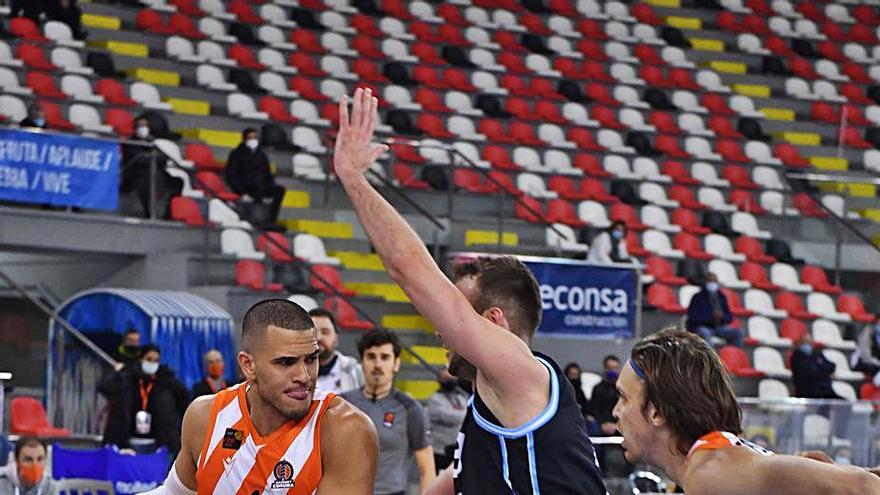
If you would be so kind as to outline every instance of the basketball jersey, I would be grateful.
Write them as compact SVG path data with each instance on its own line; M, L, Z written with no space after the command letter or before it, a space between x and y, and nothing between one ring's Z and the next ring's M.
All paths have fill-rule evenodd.
M196 476L199 494L240 495L275 494L308 495L314 493L322 477L322 467L320 445L320 425L329 404L336 395L319 389L315 390L311 406L306 416L297 422L289 421L270 435L263 437L258 434L251 421L246 399L248 383L243 383L218 392L212 405L209 427L206 431L202 449L198 460Z
M576 494L581 495L605 495L606 491L600 476L599 468L573 388L553 360L535 352L537 360L550 371L550 397L547 407L528 423L517 428L504 428L476 393L471 399L464 422L458 436L453 465L455 495L501 494L536 495Z
M752 442L741 438L729 432L713 431L699 438L691 447L687 455L688 460L695 453L701 451L707 451L733 447L744 447L756 454L764 456L773 455L773 452Z

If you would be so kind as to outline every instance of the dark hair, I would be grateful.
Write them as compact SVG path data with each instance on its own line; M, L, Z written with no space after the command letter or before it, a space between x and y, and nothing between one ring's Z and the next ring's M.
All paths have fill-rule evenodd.
M701 337L677 327L669 327L642 339L632 349L632 360L644 371L645 397L642 409L646 415L650 403L655 406L676 438L676 449L679 454L686 455L694 442L702 436L713 431L722 431L741 434L741 411L736 399L728 373L717 354Z
M257 129L250 127L246 128L242 131L242 140L247 139L247 135L250 133L257 133Z
M620 361L619 357L613 354L611 354L605 356L602 361L602 365L603 367L607 366L608 361L614 360L620 363Z
M123 332L123 338L129 335L134 334L140 335L140 334L139 330L133 328L129 328Z
M477 284L477 295L472 304L475 311L481 313L492 307L500 307L511 326L511 330L521 338L529 342L540 324L542 313L542 303L539 286L532 272L518 259L512 256L501 256L497 257L482 257L458 264L454 268L454 281L471 276Z
M329 319L333 327L334 331L338 333L337 323L335 317L333 313L323 308L314 308L307 313L311 317L323 317Z
M144 357L147 353L154 351L159 354L161 355L161 351L159 347L154 344L146 344L140 347L140 358Z
M614 230L619 227L623 227L625 234L628 230L628 228L626 224L626 223L620 220L616 220L611 223L607 229L608 232L612 232Z
M242 324L242 340L244 348L250 347L248 340L263 335L269 325L289 330L301 331L314 329L313 321L307 312L297 304L286 299L267 299L254 304L245 314Z
M362 360L366 350L370 348L387 344L392 344L395 357L399 357L402 349L396 334L385 329L379 328L369 331L360 338L357 343L357 347Z
M47 450L46 445L39 438L32 436L22 436L17 440L14 451L14 457L17 462L19 459L20 453L25 447L34 446L41 446L46 452Z
M579 365L575 362L569 362L564 368L564 372L567 376L568 371L573 368L577 368L580 372L581 369Z

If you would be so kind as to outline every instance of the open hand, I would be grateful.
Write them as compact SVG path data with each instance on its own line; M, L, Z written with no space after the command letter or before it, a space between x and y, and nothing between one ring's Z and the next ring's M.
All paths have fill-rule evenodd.
M352 113L349 118L348 105L348 97L344 96L340 99L339 106L340 123L334 150L334 170L341 181L359 177L389 148L385 144L376 145L372 144L374 129L378 116L377 112L378 100L369 89L358 88L353 96Z

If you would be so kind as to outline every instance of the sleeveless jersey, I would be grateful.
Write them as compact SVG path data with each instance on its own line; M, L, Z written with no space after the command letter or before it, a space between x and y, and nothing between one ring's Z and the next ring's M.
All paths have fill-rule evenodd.
M695 453L699 451L705 451L716 450L733 447L744 447L756 454L764 456L773 455L773 452L752 442L741 438L729 432L713 431L699 438L691 447L687 455L687 460Z
M550 371L550 398L547 407L528 423L517 428L503 428L481 399L478 392L471 398L466 416L458 437L453 466L455 495L493 494L538 495L574 494L581 495L605 495L606 491L601 478L597 460L572 386L552 359L534 352L536 359Z
M241 495L274 494L309 495L315 491L322 477L322 467L320 445L320 425L329 404L336 395L319 389L315 390L311 406L306 416L298 422L289 421L269 436L263 437L258 434L252 423L246 402L247 382L218 392L213 402L209 426L206 432L197 466L198 494Z

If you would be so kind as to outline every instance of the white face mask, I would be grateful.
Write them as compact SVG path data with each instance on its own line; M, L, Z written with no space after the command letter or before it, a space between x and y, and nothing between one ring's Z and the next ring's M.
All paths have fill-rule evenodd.
M137 137L141 138L145 138L149 136L149 127L143 126L141 126L136 128L136 133Z
M256 139L247 139L245 143L246 147L250 148L248 149L254 150L258 147L259 143L260 142Z
M716 282L708 282L706 285L706 289L710 292L717 292L719 289L719 284Z
M159 368L159 363L155 362L143 361L141 364L142 370L144 374L151 375L155 374Z

